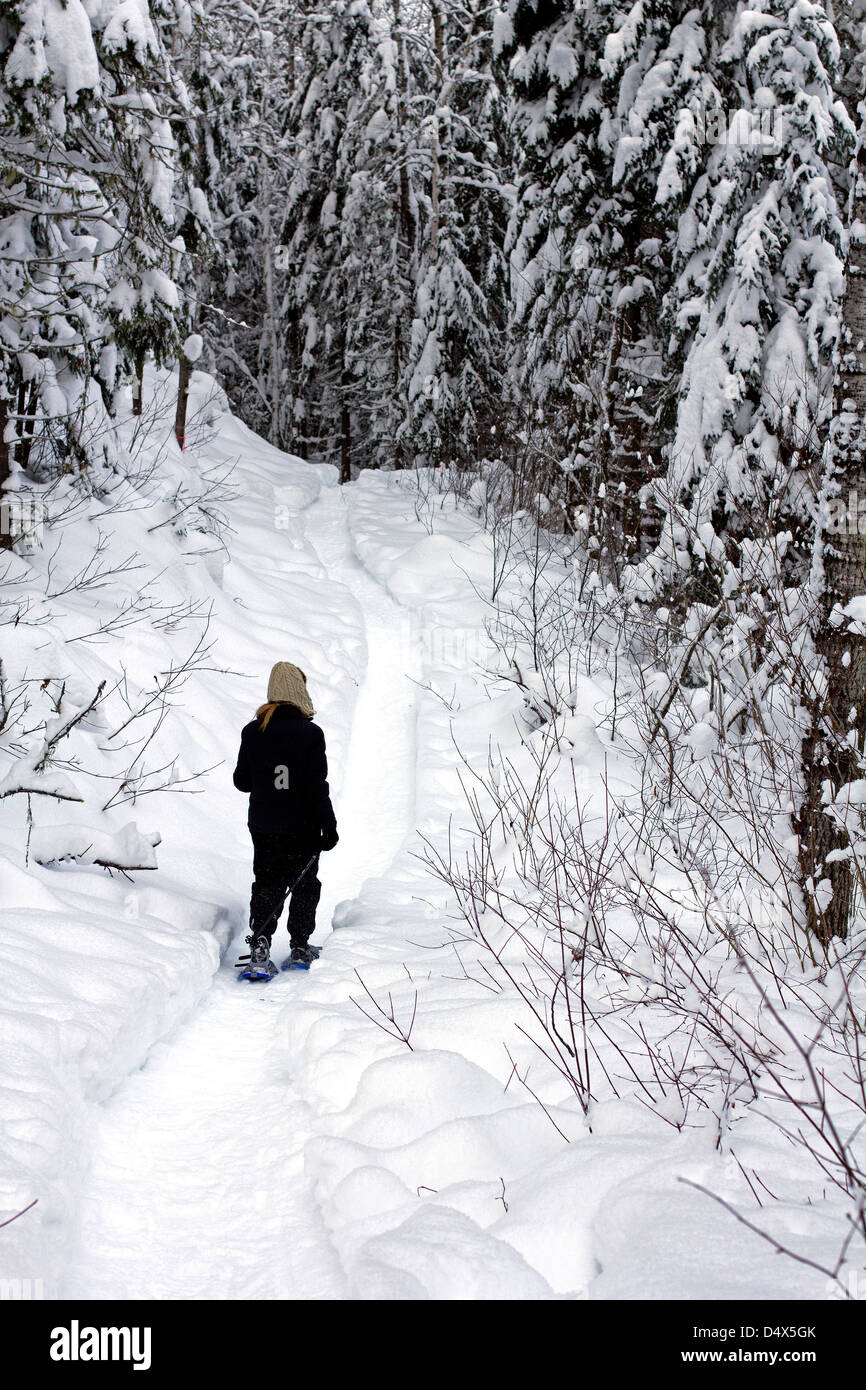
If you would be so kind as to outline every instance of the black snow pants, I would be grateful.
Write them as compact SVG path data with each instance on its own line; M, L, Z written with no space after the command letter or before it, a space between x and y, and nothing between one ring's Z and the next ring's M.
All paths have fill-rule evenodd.
M317 876L319 855L313 851L300 849L294 837L281 834L252 831L254 853L253 868L254 876L250 907L250 925L253 935L264 934L271 940L278 925L288 891L312 855L313 861L291 896L288 917L288 926L292 946L305 945L315 929L315 914L321 891L321 884Z

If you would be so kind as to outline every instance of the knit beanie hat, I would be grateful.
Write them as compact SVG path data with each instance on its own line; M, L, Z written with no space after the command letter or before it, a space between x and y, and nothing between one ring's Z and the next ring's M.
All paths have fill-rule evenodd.
M291 662L278 662L273 667L270 675L267 695L268 703L287 703L295 706L307 717L312 717L315 712L307 690L305 673Z

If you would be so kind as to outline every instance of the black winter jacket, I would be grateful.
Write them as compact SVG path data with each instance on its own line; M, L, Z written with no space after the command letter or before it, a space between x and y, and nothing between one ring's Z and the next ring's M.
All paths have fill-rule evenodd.
M244 727L233 782L240 791L250 793L248 824L251 831L292 835L303 847L318 848L322 834L336 836L336 821L329 794L327 762L323 730L293 706L287 704L278 706L264 731L257 718Z

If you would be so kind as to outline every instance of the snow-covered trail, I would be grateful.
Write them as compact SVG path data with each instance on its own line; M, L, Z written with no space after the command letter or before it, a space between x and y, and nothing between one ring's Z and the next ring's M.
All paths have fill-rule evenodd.
M318 914L319 932L331 922L334 906L342 899L354 898L363 880L384 875L415 823L415 677L420 669L418 652L414 649L405 613L356 558L346 526L351 494L340 488L326 489L304 516L305 530L332 582L343 587L346 602L354 604L362 622L366 647L365 676L358 693L350 741L343 769L339 771L339 820L346 832L335 850L321 859L323 892ZM332 785L338 773L332 762Z
M324 979L295 973L276 978L264 991L237 981L233 963L243 940L239 936L192 1019L153 1049L147 1061L99 1111L77 1242L68 1266L64 1295L87 1298L200 1299L213 1297L336 1299L347 1296L346 1278L304 1170L304 1147L315 1130L315 1117L293 1083L291 1057L279 1026L283 1010L314 988L321 999ZM332 784L342 837L337 849L320 860L323 891L315 939L325 946L329 990L344 1000L356 965L376 948L341 950L339 933L328 938L336 903L356 896L364 879L385 874L414 822L414 686L410 678L415 657L400 608L354 557L347 529L347 493L331 486L301 516L302 541L290 553L277 549L257 586L256 630L278 623L286 601L285 584L306 569L319 578L324 571L345 618L360 624L367 652L347 752L340 767L331 755ZM258 496L247 490L245 505L253 511L273 508L258 459ZM288 942L282 926L274 947L278 959Z

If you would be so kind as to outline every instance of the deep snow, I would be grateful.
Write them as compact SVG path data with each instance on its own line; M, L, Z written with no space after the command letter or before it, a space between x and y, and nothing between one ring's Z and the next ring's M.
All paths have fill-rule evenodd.
M93 645L68 641L144 586L174 603L181 594L212 605L211 653L154 739L160 753L181 754L181 775L216 764L195 796L165 790L103 814L88 790L84 809L33 797L39 834L49 848L69 823L118 834L132 821L156 846L157 871L112 878L91 863L24 863L25 797L5 799L0 837L0 1086L6 1141L0 1165L0 1221L38 1197L38 1205L0 1233L2 1277L42 1279L47 1296L145 1298L810 1298L827 1296L822 1275L781 1258L680 1177L720 1190L737 1179L703 1131L679 1133L630 1097L600 1101L589 1126L569 1090L544 1073L522 1033L521 1002L485 979L473 942L455 940L448 894L419 861L420 835L460 843L468 823L454 741L471 766L483 766L491 738L513 739L522 699L516 688L490 691L482 677L492 544L476 520L449 501L424 500L407 479L368 471L342 489L333 471L280 455L214 402L210 378L195 373L192 405L202 423L182 460L169 438L143 510L112 512L93 502L90 520L65 529L70 573L102 525L116 554L136 553L145 569L100 592L53 603L51 627L30 630L3 654L29 677L75 668L84 689L122 663L138 687L190 642L188 631L135 629ZM324 888L315 938L324 954L308 976L288 974L261 988L237 982L233 963L243 943L251 861L243 799L230 784L239 731L263 696L270 667L279 658L302 665L326 738L341 842L320 866ZM148 527L171 511L167 495L205 470L230 470L225 556L205 530ZM583 787L597 787L610 746L593 712L602 694L590 682L569 731ZM100 749L106 730L96 721L80 730L79 759ZM510 1056L531 1067L535 1097L515 1083ZM27 557L28 581L38 588L45 558ZM793 1226L817 1246L819 1231L796 1212Z

